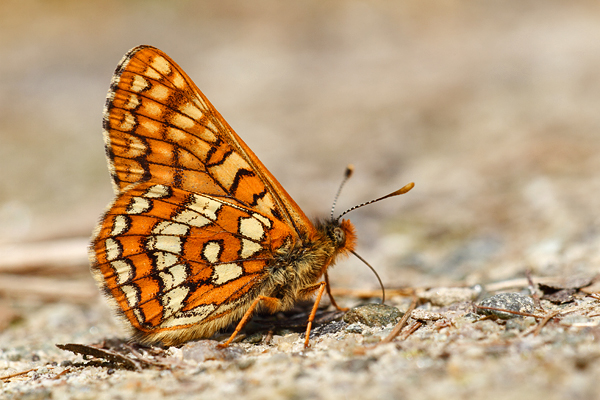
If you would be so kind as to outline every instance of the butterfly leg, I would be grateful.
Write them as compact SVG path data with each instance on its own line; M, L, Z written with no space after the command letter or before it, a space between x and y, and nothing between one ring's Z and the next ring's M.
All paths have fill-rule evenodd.
M341 307L337 304L332 294L331 293L331 289L327 272L325 272L324 275L325 282L326 286L326 290L329 297L331 303L338 311L345 312L349 310L349 308Z
M304 348L309 348L309 343L310 333L317 309L321 299L324 291L327 286L326 282L323 281L313 286L311 286L302 290L303 293L309 293L318 290L316 299L312 310L309 316L306 330Z
M247 311L245 313L232 334L226 342L218 344L217 347L222 348L228 347L229 345L235 338L247 323L251 317L255 309L260 301L264 302L268 309L273 310L277 310L280 304L280 300L271 297L263 296L258 296L251 304Z

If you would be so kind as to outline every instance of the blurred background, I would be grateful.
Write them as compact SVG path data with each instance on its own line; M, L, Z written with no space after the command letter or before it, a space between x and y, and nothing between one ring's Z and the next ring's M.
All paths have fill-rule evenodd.
M326 216L347 163L357 168L341 196L337 212L396 189L413 180L417 185L410 193L350 213L359 237L358 252L375 266L387 287L473 284L521 277L527 268L544 277L596 272L600 256L600 4L595 1L382 1L171 1L70 1L2 0L0 10L0 299L14 308L15 300L31 295L40 301L59 300L95 304L101 302L87 269L86 244L93 228L113 195L105 160L101 129L102 111L111 76L121 57L132 47L146 43L160 48L180 64L232 126L310 216ZM375 289L379 286L369 270L353 259L336 266L331 281L337 287Z

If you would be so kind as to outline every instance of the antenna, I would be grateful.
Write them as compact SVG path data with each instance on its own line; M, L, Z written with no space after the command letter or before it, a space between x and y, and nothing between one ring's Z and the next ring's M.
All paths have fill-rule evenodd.
M412 182L389 194L379 198L365 202L350 208L337 217L338 222L343 216L352 211L362 207L382 200L387 198L392 197L406 193L412 189L416 185Z
M368 266L375 275L380 285L382 292L382 297L381 304L383 305L385 301L385 291L384 286L380 278L380 277L374 268L364 259L353 250L351 252L360 260Z
M379 198L365 202L350 208L338 216L335 221L339 221L343 216L352 211L362 207L382 200L387 198L392 197L406 193L412 189L416 185L412 182L407 184L401 188L389 194ZM342 189L347 181L351 176L354 170L353 164L349 164L346 169L343 179L339 187L334 199L331 211L331 220L334 221L334 214L336 204ZM380 277L374 268L364 259L353 250L350 251L353 254L366 265L368 266L375 275L380 285L382 292L382 299L381 304L384 304L385 300L385 289Z
M352 175L354 170L354 166L352 164L348 164L345 171L343 179L334 198L331 211L331 220L333 220L334 211L340 194L342 189L347 181Z

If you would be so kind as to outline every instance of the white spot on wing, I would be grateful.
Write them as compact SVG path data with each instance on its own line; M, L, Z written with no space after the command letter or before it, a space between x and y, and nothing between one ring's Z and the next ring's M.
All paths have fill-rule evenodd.
M129 280L133 277L133 270L127 262L123 260L118 260L110 263L111 267L114 269L117 276L117 285L121 285Z
M140 310L136 308L132 310L136 318L140 324L144 324L145 322L145 320Z
M149 83L148 82L145 78L140 75L135 75L132 82L131 89L133 91L138 93L149 87Z
M129 222L127 217L123 215L118 215L114 217L112 229L110 233L111 236L116 236L120 235L124 233L128 230L129 226Z
M187 277L186 268L184 264L178 264L168 269L168 271L162 272L159 275L163 282L164 290L170 290L180 285L186 281Z
M143 213L147 211L151 208L152 202L146 198L136 196L132 198L126 210L127 214L139 214Z
M152 120L144 120L141 122L141 126L145 129L151 134L155 134L161 129L161 125L157 122Z
M229 189L233 183L236 174L231 171L238 171L241 167L241 169L252 170L246 161L238 154L238 153L234 152L229 154L225 160L221 163L210 168L210 171L214 177L216 177L222 185Z
M181 309L183 302L190 289L184 286L179 286L165 293L162 297L162 304L165 309L169 311L169 314L175 313Z
M180 89L184 89L187 85L186 86L185 81L183 78L180 74L174 74L174 75L171 79L173 83L176 87Z
M271 220L270 220L266 217L262 215L257 213L253 213L253 217L257 219L264 224L267 228L271 228L272 224Z
M163 252L157 252L153 253L156 258L156 267L159 271L170 267L178 262L178 259L177 255L171 253Z
M194 121L188 117L182 114L177 113L172 116L170 123L184 130L192 128L194 125Z
M121 291L122 290L126 297L127 302L130 307L131 308L135 308L137 305L138 300L139 288L135 285L133 285L129 284L131 285L126 285L120 286Z
M263 225L256 219L252 217L246 218L240 218L239 223L239 233L251 239L259 240L263 237L264 233Z
M272 215L271 209L272 210L276 209L276 207L270 194L267 193L266 195L258 199L256 209L260 209L259 210L268 212ZM266 226L270 227L270 224Z
M194 104L188 102L184 105L179 107L179 110L183 113L195 120L198 121L203 117L201 110L197 108Z
M184 140L189 139L189 134L183 130L172 127L168 127L166 133L166 137L172 141L177 143Z
M117 259L121 257L122 253L122 250L120 244L115 240L111 238L106 238L105 243L106 257L108 261L112 261Z
M161 235L166 235L185 236L189 231L189 226L184 224L174 222L166 221L162 221L156 224L152 230L153 234Z
M183 210L172 218L173 221L180 222L191 226L198 227L202 227L211 223L212 221L203 215L193 211L189 210Z
M146 152L147 148L141 139L134 136L128 137L127 147L124 149L127 153L126 157L131 158L137 157L144 154Z
M209 315L215 308L215 306L211 304L206 305L202 305L184 313L180 312L176 316L167 319L160 324L161 328L168 328L187 325L195 324L201 321Z
M169 190L167 186L163 185L152 185L147 191L144 195L144 197L151 198L160 198L167 197L169 194Z
M214 272L212 277L214 285L220 285L226 283L239 277L243 275L243 269L238 264L232 263L226 264L219 264L214 266Z
M219 254L221 250L221 246L219 242L211 241L206 243L203 250L203 254L206 259L210 262L213 263L217 263L219 260Z
M169 62L163 57L159 56L155 56L153 60L152 61L151 66L159 72L164 75L169 75L171 72L171 67Z
M124 112L123 116L123 120L119 128L125 131L129 131L133 129L136 123L135 117L129 112Z
M148 93L149 96L157 100L162 101L163 101L168 98L170 92L168 88L162 85L157 84L156 83Z
M176 236L168 236L158 235L156 236L151 236L146 243L146 248L151 251L160 250L176 254L181 254L182 250L182 242L180 237Z
M216 212L219 210L222 205L221 203L210 198L202 195L194 194L191 203L186 207L205 216L214 222L217 218Z
M149 100L147 100L143 102L143 111L146 115L150 117L159 118L162 114L163 110L160 105L159 106L156 102Z
M156 70L151 67L149 67L144 71L144 75L152 79L156 80L160 80L162 77Z
M128 101L125 105L124 107L128 109L134 109L140 104L140 100L138 96L135 94L131 94L129 97Z
M246 239L242 239L242 244L241 257L245 259L253 255L262 249L262 247L260 244L250 240Z

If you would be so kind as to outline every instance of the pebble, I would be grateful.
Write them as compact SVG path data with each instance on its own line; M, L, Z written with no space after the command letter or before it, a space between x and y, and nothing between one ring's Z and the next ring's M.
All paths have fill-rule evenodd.
M345 314L343 318L344 322L351 324L357 323L357 322L370 327L381 326L385 326L389 324L394 324L405 314L395 307L379 304L369 304L367 305L358 306L353 308Z
M263 339L263 334L259 332L258 332L248 336L243 339L243 342L247 343L256 344L261 343Z
M420 309L414 309L411 314L411 317L416 320L423 321L436 321L445 318L443 314L426 310Z
M522 295L518 293L501 293L485 299L477 305L487 307L491 307L524 313L533 313L535 309L533 300L528 296ZM510 319L523 316L515 314L500 311L483 309L478 308L477 311L479 314L493 316L502 319Z

